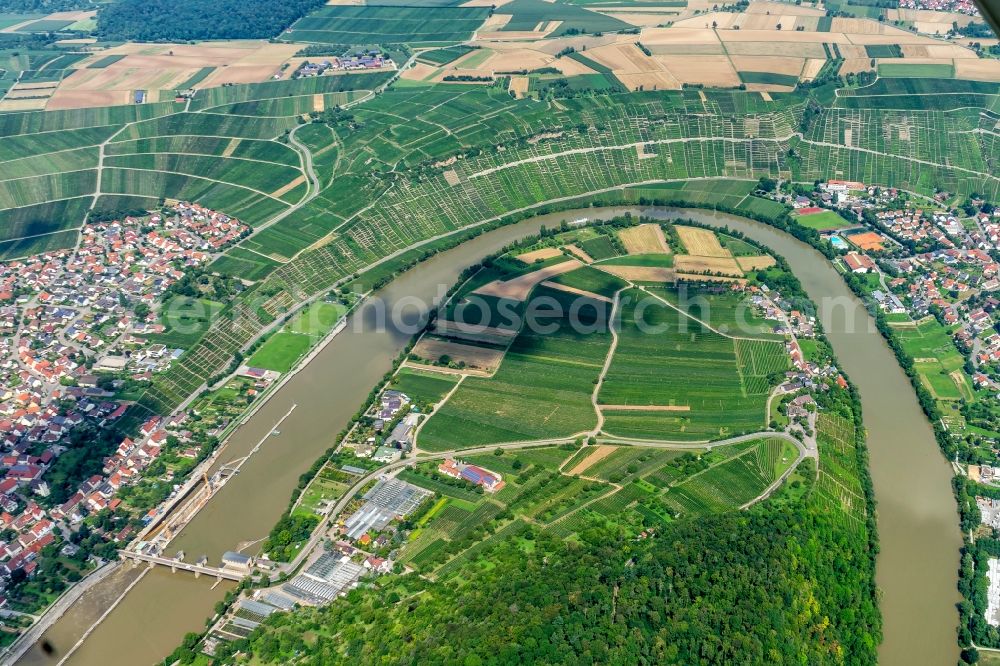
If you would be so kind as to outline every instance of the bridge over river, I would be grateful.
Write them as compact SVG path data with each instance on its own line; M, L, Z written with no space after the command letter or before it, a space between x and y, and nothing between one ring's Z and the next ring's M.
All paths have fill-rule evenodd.
M202 574L220 579L225 579L240 582L247 574L236 570L223 567L213 567L202 564L185 562L181 559L164 557L127 550L118 550L120 559L129 559L136 563L145 562L170 568L173 573L179 570L195 573L196 578Z

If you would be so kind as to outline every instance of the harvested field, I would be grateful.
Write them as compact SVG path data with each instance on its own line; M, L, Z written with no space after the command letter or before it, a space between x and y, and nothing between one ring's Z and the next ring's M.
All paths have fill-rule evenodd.
M839 44L838 48L843 58L847 59L862 58L868 59L867 51L864 46L851 44Z
M47 110L74 109L78 108L112 106L128 104L131 100L131 92L128 90L106 91L65 91L57 89L46 106Z
M675 255L674 262L677 273L700 273L707 272L739 277L743 277L743 272L736 260L731 257L707 256Z
M832 20L830 31L851 34L886 34L886 26L876 21L858 18L843 18L837 17Z
M681 82L676 79L669 71L660 71L631 74L616 74L616 78L629 90L677 90L682 87Z
M49 98L25 99L8 99L0 100L0 111L19 111L36 110L45 108Z
M201 83L200 88L232 83L252 83L268 80L279 70L282 63L290 59L299 47L293 44L274 44L257 40L190 44L148 44L128 43L103 50L82 61L79 68L63 80L49 108L60 109L127 104L133 90L149 90L151 99L156 99L155 91L172 91L206 67L216 67L215 71ZM115 56L121 58L105 67L89 69L89 65Z
M848 35L837 33L809 31L775 30L752 30L742 29L740 30L728 30L719 33L722 40L727 46L731 43L740 42L764 42L771 40L776 44L789 42L798 43L851 43L852 39Z
M675 227L687 254L702 257L722 257L731 258L731 253L719 243L717 236L711 231L704 229L679 225Z
M594 259L584 250L575 244L571 244L564 247L566 249L585 263L590 264L594 262Z
M43 89L27 90L15 89L10 91L9 91L4 99L9 100L37 99L44 100L48 99L52 93L52 89Z
M720 40L715 31L708 27L704 27L706 22L710 23L712 19L702 16L690 20L695 22L687 29L678 29L684 21L678 21L670 28L652 28L642 31L641 40L643 44L652 50L654 45L663 44L697 44L716 43ZM619 41L635 42L636 36L624 35L619 37Z
M618 232L619 237L629 254L669 253L669 249L661 227L657 224L650 223L628 228Z
M547 247L517 255L516 258L520 261L526 264L531 264L538 260L544 260L554 258L562 255L562 252L557 248Z
M654 13L644 13L624 11L611 11L604 9L598 12L637 27L648 27L660 25L670 20L674 16L680 15L677 11L672 12Z
M865 57L861 58L850 58L844 60L838 73L842 76L851 73L858 73L868 71L872 69L869 58Z
M559 283L548 281L542 283L542 286L570 293L594 300L604 302L612 302L612 299L605 297L605 296Z
M409 80L422 81L427 79L434 75L438 70L436 66L421 62L415 62L400 75L402 79Z
M448 340L424 336L413 348L412 353L420 358L438 362L442 356L447 356L454 362L464 362L466 366L488 372L492 372L498 367L504 356L504 350L470 345Z
M512 0L467 0L459 6L468 7L500 7L510 2Z
M774 74L782 74L792 76L799 76L803 68L804 62L802 58L779 56L732 56L731 59L737 71L750 72L766 72Z
M970 49L964 48L960 46L948 44L942 44L938 45L905 45L901 46L901 52L905 58L932 58L955 59L970 58L975 60L978 56Z
M534 271L507 281L494 281L477 289L472 293L521 301L525 300L536 285L552 277L575 269L583 265L579 261L572 259Z
M76 70L61 82L58 91L119 91L129 93L136 89L153 90L173 88L194 75L197 69L193 68L179 69L166 69L164 65L152 64L140 66L121 66L128 58L105 68Z
M654 56L671 55L725 55L725 50L721 42L715 40L715 42L700 44L659 44L647 46Z
M323 112L325 109L325 102L323 94L313 94L313 111L318 112Z
M741 81L729 58L724 55L667 55L654 57L681 83L702 84L708 87L738 87Z
M511 19L514 15L499 13L495 13L488 17L479 29L478 34L481 38L484 34L496 31L500 31Z
M675 22L672 27L686 30L691 29L705 28L715 22L719 30L729 30L742 19L742 15L730 12L710 12L708 13L682 19Z
M597 265L601 270L626 280L638 282L673 282L675 279L675 272L673 268L657 267L629 266L614 265Z
M648 56L632 43L614 44L587 51L586 57L611 69L615 76L630 90L648 89L652 90L675 89L680 88L680 83L656 58Z
M821 17L826 15L826 10L813 7L807 7L803 5L791 5L785 2L774 2L762 1L760 2L751 2L747 8L745 13L750 14L778 14L804 16L816 16Z
M593 451L586 457L565 473L571 476L581 474L587 469L617 451L618 447L605 445L600 445L595 447Z
M986 81L1000 82L1000 60L994 59L978 59L974 60L962 59L960 60L955 60L956 78Z
M59 83L53 81L51 82L34 82L20 83L16 84L12 90L23 91L28 90L55 89Z
M523 99L528 92L530 81L529 77L525 76L512 76L509 85L509 92L513 94L516 99Z
M768 268L775 265L776 261L773 257L766 255L758 256L745 256L737 257L736 260L740 268L744 271L754 271Z
M795 42L735 42L726 48L730 55L743 56L778 56L798 58L809 58L826 59L826 52L821 44L814 44Z
M203 81L198 86L202 88L213 87L229 84L240 84L261 82L270 79L276 72L275 66L270 64L258 64L254 65L235 65L219 67Z

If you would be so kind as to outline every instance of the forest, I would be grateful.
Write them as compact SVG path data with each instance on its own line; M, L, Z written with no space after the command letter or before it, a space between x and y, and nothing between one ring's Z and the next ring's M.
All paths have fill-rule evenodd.
M101 9L98 16L98 35L105 40L180 41L207 39L261 39L275 37L308 12L324 4L323 0L289 0L279 3L262 0L219 0L209 3L198 0L120 0Z
M638 541L597 526L582 534L582 543L559 540L531 528L518 539L507 539L465 566L456 584L431 583L414 575L399 577L380 589L355 589L344 602L290 614L277 614L246 640L225 645L217 655L223 663L235 663L237 651L249 651L255 663L364 664L398 663L451 664L550 663L555 664L874 663L880 623L871 590L864 542L843 529L829 513L806 503L795 502L742 514L729 514L676 523L650 539Z
M0 13L45 13L76 10L83 10L96 8L96 4L88 0L0 0Z

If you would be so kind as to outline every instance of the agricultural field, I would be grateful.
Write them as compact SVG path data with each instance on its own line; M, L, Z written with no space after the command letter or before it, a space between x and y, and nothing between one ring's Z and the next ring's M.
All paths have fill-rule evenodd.
M760 339L734 339L713 331L663 301L637 290L631 290L624 295L618 346L598 396L605 419L604 431L620 437L685 441L705 441L758 430L765 425L764 407L776 372L783 372L788 363L782 343Z
M923 78L880 79L871 87L836 91L829 85L768 93L710 88L582 95L553 88L543 100L514 100L505 85L430 84L414 88L394 86L372 98L326 96L374 90L390 76L379 72L217 86L205 60L177 86L203 76L188 107L170 102L57 111L0 114L0 161L30 176L0 180L0 215L17 217L36 235L52 231L51 242L70 246L97 187L95 148L109 137L98 202L193 199L259 227L299 206L218 258L211 268L263 284L275 297L267 305L270 316L280 315L295 290L316 293L390 255L419 257L415 244L551 200L587 196L596 191L709 205L717 203L764 216L781 215L783 205L749 194L760 175L806 181L841 177L931 194L937 189L996 198L1000 185L991 165L993 146L979 112L993 104L996 86L955 80L950 94L920 94ZM813 33L760 27L777 16L731 14L747 22L739 31L723 26L715 36L704 31L705 16L678 20L673 28L644 28L640 35L589 36L603 44L640 41L658 60L705 59L703 44L764 43L784 57L814 58ZM531 67L587 68L583 63L539 50L560 43L548 38L548 44L502 42L456 58L458 64L471 57L478 67L503 71L529 51L542 53ZM220 354L207 346L154 381L151 402L176 402L185 388L225 367ZM823 35L872 33L858 44L920 45L930 39L885 26L837 18ZM305 125L299 113L316 95L354 105ZM599 234L579 241L592 260L609 260L626 252L612 238ZM223 340L228 354L251 333L220 320L215 339ZM320 187L312 188L304 177L302 148L285 137L291 132L312 154ZM547 4L516 1L499 8L524 20ZM72 200L72 220L50 218L41 206ZM37 242L12 230L8 249L33 248ZM795 138L810 103L819 105L800 139ZM508 23L491 33L518 37L521 26ZM390 274L404 259L393 259L370 274ZM761 58L754 46L740 46L738 58ZM41 67L22 54L16 57L18 70ZM132 54L95 72L122 68ZM691 35L691 44L674 41L680 29ZM567 18L552 31L573 29ZM544 75L573 81L577 74ZM94 62L114 53L94 53Z
M895 62L893 63L879 63L878 68L879 76L889 78L919 78L946 79L955 77L955 66L951 64L934 64Z
M470 456L462 460L502 475L506 486L496 495L473 493L471 485L435 480L436 463L425 463L400 475L404 480L439 493L441 498L410 535L400 554L400 560L435 578L446 578L461 562L501 538L515 538L521 521L530 521L561 538L571 538L584 528L614 524L628 533L665 526L674 520L734 510L757 499L800 460L797 448L785 439L763 437L736 445L722 447L710 453L697 449L684 451L656 449L633 446L544 447Z
M333 44L428 43L467 40L489 15L489 8L471 7L424 7L328 5L297 21L283 37L290 41Z
M596 415L589 398L608 351L611 337L606 324L609 304L594 304L603 309L600 318L594 317L590 320L596 331L583 334L574 330L567 315L552 321L557 327L553 333L544 334L525 329L515 338L496 373L490 378L467 377L448 401L430 416L419 432L417 447L431 451L467 448L502 442L567 437L592 428L596 421ZM534 293L568 304L575 296L561 291L538 287ZM581 311L581 318L586 317L592 310Z
M175 296L163 304L160 323L166 327L162 333L147 336L150 341L159 343L172 347L186 348L195 344L210 327L213 320L224 309L224 304L207 299Z

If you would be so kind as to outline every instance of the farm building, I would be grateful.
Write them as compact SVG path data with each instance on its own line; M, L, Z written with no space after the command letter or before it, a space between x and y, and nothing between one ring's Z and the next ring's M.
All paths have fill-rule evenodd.
M505 483L502 479L501 475L473 465L468 465L448 458L438 469L440 473L451 477L465 480L475 485L479 485L487 492L495 492L503 488Z

